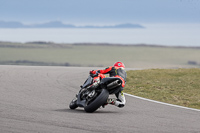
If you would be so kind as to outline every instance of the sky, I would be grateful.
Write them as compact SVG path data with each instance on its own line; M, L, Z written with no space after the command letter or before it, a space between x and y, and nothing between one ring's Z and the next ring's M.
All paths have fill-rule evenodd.
M0 0L0 20L7 21L19 21L25 23L40 23L52 21L61 21L65 23L82 24L107 24L130 23L200 23L200 0Z

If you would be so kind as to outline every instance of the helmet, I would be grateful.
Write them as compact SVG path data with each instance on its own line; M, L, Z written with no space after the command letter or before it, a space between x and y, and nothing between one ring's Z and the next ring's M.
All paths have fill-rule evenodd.
M117 67L121 67L125 68L125 65L121 62L117 62L113 65Z

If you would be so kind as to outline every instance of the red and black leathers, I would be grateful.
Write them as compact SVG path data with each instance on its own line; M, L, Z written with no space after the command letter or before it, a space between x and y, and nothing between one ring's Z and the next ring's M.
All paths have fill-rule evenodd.
M111 66L109 67L108 67L102 70L94 70L90 71L91 74L95 74L97 72L103 74L101 75L105 74L109 74L110 77L117 77L121 79L122 81L122 86L120 87L120 91L115 94L117 98L118 99L108 98L107 103L112 104L113 104L118 107L124 107L126 102L125 97L123 93L123 89L125 85L127 75L125 69L122 67L115 66ZM105 77L100 77L103 78Z
M97 72L103 74L109 74L110 77L117 77L121 79L122 81L122 87L124 87L125 86L126 78L127 75L125 69L122 67L111 66L109 67L108 67L102 70L98 70L92 71L90 72L94 74Z

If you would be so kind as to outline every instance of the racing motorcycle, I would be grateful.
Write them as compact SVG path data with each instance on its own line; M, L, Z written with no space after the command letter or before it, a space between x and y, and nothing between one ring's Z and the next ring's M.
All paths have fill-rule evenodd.
M69 108L72 109L77 109L75 108L80 107L84 108L85 111L91 113L95 111L102 106L105 105L109 96L109 94L114 94L118 92L122 83L121 79L116 77L105 77L105 75L98 73L94 74L90 74L89 76L82 86L79 92L69 105Z

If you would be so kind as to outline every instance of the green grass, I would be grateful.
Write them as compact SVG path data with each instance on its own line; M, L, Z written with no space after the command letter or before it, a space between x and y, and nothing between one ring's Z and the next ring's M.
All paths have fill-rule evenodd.
M117 61L121 61L125 63L126 67L137 68L155 68L188 67L200 67L199 64L193 66L188 64L188 61L200 62L200 49L188 48L161 47L134 46L129 46L95 45L83 45L61 44L32 44L10 43L4 43L0 42L0 62L13 61L24 60L36 62L55 63L70 63L71 65L88 66L103 66L105 67L111 65Z
M164 102L183 106L200 109L200 69L196 68L197 69L193 68L194 69L152 69L142 70L128 71L127 74L128 75L127 80L126 86L124 90L127 93L146 98Z

